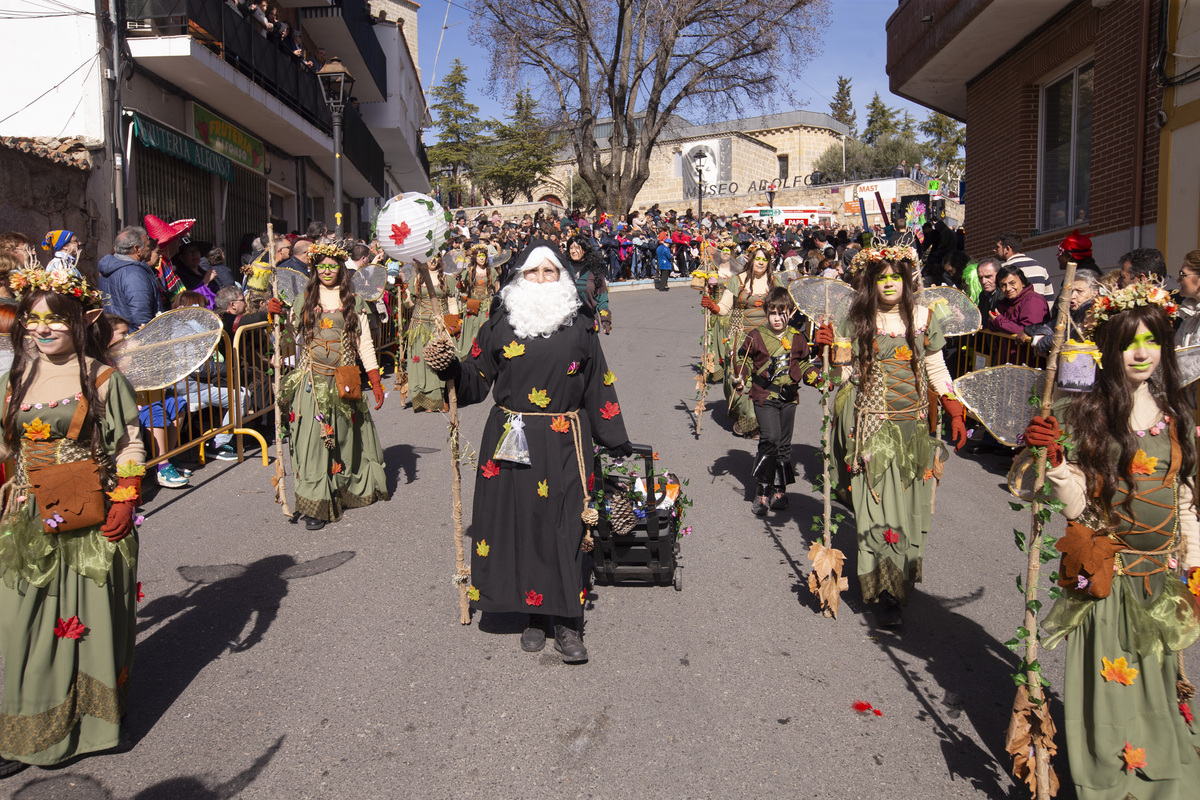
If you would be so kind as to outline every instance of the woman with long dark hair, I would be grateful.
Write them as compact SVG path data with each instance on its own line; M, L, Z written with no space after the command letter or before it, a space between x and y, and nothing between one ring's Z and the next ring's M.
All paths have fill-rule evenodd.
M411 360L408 365L409 391L414 412L448 410L445 382L423 363L421 355L426 344L437 336L439 318L443 318L450 327L450 336L458 336L461 331L457 328L461 318L451 315L449 300L454 294L454 286L448 286L438 261L435 257L429 263L417 262L414 276L402 298L405 308L412 309L408 319L407 350ZM433 286L432 296L428 284Z
M889 628L901 625L901 606L921 579L924 544L931 527L933 493L946 457L944 445L931 432L930 418L938 411L928 401L933 392L950 417L957 450L966 444L964 407L953 395L951 379L941 354L946 342L939 323L927 308L915 304L914 255L909 248L890 247L863 251L858 260L866 264L847 318L836 333L829 324L817 329L816 346L834 345L836 337L849 340L850 364L843 372L847 380L837 398L839 434L847 444L846 465L849 469L858 545L857 571L864 601L879 601L879 624Z
M134 519L145 464L135 394L127 379L101 360L107 343L99 341L94 324L102 311L100 294L77 276L61 271L26 271L12 274L13 287L21 297L12 334L14 359L11 371L0 378L4 400L2 423L4 448L16 461L16 472L4 486L0 536L0 643L4 666L4 691L0 711L0 776L13 773L25 764L54 765L80 755L118 747L134 652L138 541Z
M1063 553L1058 582L1064 593L1042 625L1050 649L1069 635L1065 677L1065 721L1068 759L1078 798L1191 798L1200 784L1200 736L1193 722L1190 692L1179 653L1200 636L1195 593L1200 592L1200 531L1195 502L1194 421L1179 376L1170 317L1176 308L1167 292L1153 283L1138 283L1096 299L1094 340L1102 356L1093 391L1060 399L1048 419L1036 417L1025 432L1028 444L1048 448L1048 480L1069 524L1057 547Z
M569 238L565 249L582 303L581 310L589 319L594 330L602 329L605 334L611 333L612 322L607 285L604 274L605 267L604 260L596 245L588 241L587 237L578 234Z
M465 358L473 346L480 327L490 316L493 298L498 290L498 269L489 265L489 252L486 244L477 244L468 251L467 257L468 265L460 270L456 278L456 286L462 317L462 328L458 338L457 355L461 358Z
M383 405L384 395L369 325L367 306L354 293L346 261L348 253L334 244L316 244L311 247L313 270L301 308L292 310L290 325L295 329L301 350L298 365L283 381L279 405L291 431L290 444L295 476L295 508L305 516L307 529L316 531L341 518L343 510L389 500L382 448L365 400L361 396L361 379L355 357L367 372L377 411ZM266 303L271 314L283 313L283 306L276 297Z

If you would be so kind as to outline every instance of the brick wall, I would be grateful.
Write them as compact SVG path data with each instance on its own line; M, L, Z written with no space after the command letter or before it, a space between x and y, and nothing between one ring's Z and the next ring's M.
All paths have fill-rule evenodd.
M1093 237L1131 229L1133 180L1143 181L1143 226L1155 223L1157 211L1158 138L1153 119L1160 105L1161 93L1148 69L1146 116L1139 122L1145 129L1143 168L1134 169L1136 126L1130 121L1135 117L1140 96L1137 81L1141 11L1139 0L1120 0L1103 11L1092 8L1091 0L1083 0L1043 29L1040 33L968 86L968 138L966 161L969 188L966 221L968 251L977 256L990 252L996 233L1011 229L1025 237L1026 252L1057 243L1071 228L1036 234L1040 82L1082 61L1090 51L1095 58L1089 212L1089 222L1080 229ZM1159 0L1152 0L1149 61L1155 54Z

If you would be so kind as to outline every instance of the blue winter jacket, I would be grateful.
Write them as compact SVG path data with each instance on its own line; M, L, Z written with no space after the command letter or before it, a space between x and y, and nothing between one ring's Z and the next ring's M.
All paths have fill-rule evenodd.
M673 256L669 246L664 242L660 242L656 251L658 270L670 272L673 268Z
M98 264L100 290L104 296L104 311L129 319L131 333L146 324L165 308L160 282L153 268L148 264L123 255L111 254L103 257Z

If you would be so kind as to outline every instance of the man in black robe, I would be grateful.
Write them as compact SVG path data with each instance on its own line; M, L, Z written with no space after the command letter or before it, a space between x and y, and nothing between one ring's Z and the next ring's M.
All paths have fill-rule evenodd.
M626 455L632 454L615 388L616 376L608 369L599 340L588 320L579 318L580 301L567 260L554 248L543 244L526 250L506 280L493 313L481 328L466 359L452 362L442 375L455 379L460 405L483 402L491 390L495 402L485 426L479 453L471 532L473 541L470 597L478 611L531 614L520 645L533 653L545 647L545 626L552 620L556 647L567 664L588 660L581 636L586 591L583 571L585 520L596 518L587 501L593 481L593 442Z

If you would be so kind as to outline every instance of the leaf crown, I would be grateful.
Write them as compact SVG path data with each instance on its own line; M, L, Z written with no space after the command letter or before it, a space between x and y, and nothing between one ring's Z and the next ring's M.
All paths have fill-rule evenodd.
M342 263L349 259L349 252L335 243L317 243L310 247L309 252L315 263L319 260L325 258L332 258Z
M850 265L850 270L852 274L866 269L870 263L881 260L886 260L896 263L906 260L915 265L919 260L918 252L912 246L905 244L896 244L877 248L863 248L853 258Z
M1156 280L1147 279L1136 281L1121 289L1109 290L1101 289L1100 295L1093 303L1091 311L1092 319L1095 326L1105 322L1115 315L1138 306L1156 305L1162 308L1172 320L1177 316L1178 307L1168 291Z
M13 272L10 276L10 286L19 299L30 293L39 291L52 292L78 299L85 307L98 308L103 306L103 294L97 289L91 287L85 279L71 271L60 268L49 270L31 268Z

